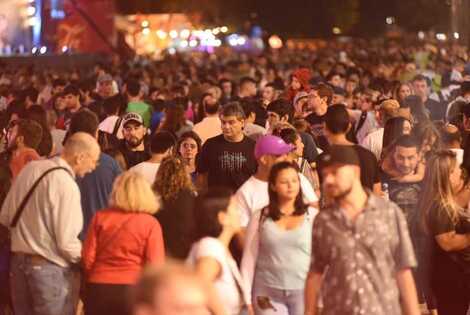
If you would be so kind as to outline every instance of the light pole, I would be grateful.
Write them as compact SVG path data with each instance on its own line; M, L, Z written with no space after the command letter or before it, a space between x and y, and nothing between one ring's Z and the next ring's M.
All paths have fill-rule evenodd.
M454 36L454 38L459 40L459 42L463 44L468 46L470 43L470 0L451 0L450 21L450 26L451 32ZM454 35L458 34L458 36Z

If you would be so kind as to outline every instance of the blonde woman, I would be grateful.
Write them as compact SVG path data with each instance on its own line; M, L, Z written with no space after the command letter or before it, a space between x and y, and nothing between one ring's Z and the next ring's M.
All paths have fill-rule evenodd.
M139 174L127 171L118 177L113 186L108 208L98 211L92 219L83 247L82 256L86 279L85 315L102 314L129 314L126 302L129 289L134 285L143 267L148 263L159 264L163 262L165 255L161 228L159 223L152 215L156 213L159 208L159 204L147 180Z
M416 246L418 254L421 279L432 288L437 304L437 311L439 315L466 315L470 300L470 278L469 274L470 270L470 231L464 231L468 234L461 234L456 232L461 219L462 211L455 199L455 195L462 187L461 169L458 164L454 153L450 151L438 151L428 160L424 180L424 187L418 206L422 215L421 226L424 230L429 247L428 252L422 250L425 246ZM426 265L429 259L430 266ZM428 309L433 307L428 305Z

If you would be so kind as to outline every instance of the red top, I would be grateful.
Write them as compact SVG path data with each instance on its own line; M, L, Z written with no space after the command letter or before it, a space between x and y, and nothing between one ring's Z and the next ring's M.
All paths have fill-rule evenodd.
M145 213L127 212L114 209L105 209L97 212L93 218L88 230L87 236L84 242L82 253L82 258L88 282L95 283L120 284L134 284L145 264L150 263L163 263L165 255L161 226L153 216Z
M40 157L36 150L26 147L25 148L17 150L14 151L9 165L12 175L12 179L15 179L25 165L34 160L36 160L40 159Z

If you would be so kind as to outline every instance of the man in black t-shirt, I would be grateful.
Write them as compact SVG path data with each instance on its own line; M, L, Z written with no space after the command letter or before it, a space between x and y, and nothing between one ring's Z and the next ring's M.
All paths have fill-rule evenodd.
M333 96L333 91L331 87L322 83L313 87L313 88L309 95L308 103L310 108L313 112L305 118L309 125L316 144L323 151L327 150L328 146L328 141L325 136L324 119L329 105L331 104Z
M151 156L149 148L145 140L145 137L147 133L147 128L144 126L142 117L139 114L130 112L126 114L123 118L123 133L124 139L121 141L119 149L123 155L126 161L128 169L142 162L149 160Z
M200 190L205 190L211 187L227 187L236 191L249 177L255 173L257 167L257 163L254 154L255 142L244 135L243 130L245 119L244 111L238 103L231 103L224 106L220 114L222 133L221 135L208 139L203 146L197 160L197 172L198 174L197 185Z
M374 154L368 150L347 140L346 136L352 125L346 107L341 104L336 104L329 107L324 117L325 125L325 135L330 145L338 145L351 146L355 149L360 161L360 168L361 172L360 176L362 185L373 192L378 195L382 195L379 173L379 169L378 162ZM320 182L323 182L322 174L322 170L324 166L322 156L328 153L328 150L319 156L317 160L317 166Z
M420 97L425 107L429 110L430 114L430 118L434 121L445 120L446 112L447 108L446 104L442 104L430 98L429 97L430 93L430 89L431 83L429 79L422 75L418 75L413 78L413 87L416 95Z

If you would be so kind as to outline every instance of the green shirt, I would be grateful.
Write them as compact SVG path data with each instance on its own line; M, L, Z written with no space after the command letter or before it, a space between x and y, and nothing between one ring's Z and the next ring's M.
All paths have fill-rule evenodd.
M144 121L144 125L147 127L150 127L151 113L151 109L150 105L149 105L144 102L129 102L127 108L126 112L133 112L138 114L141 115Z

